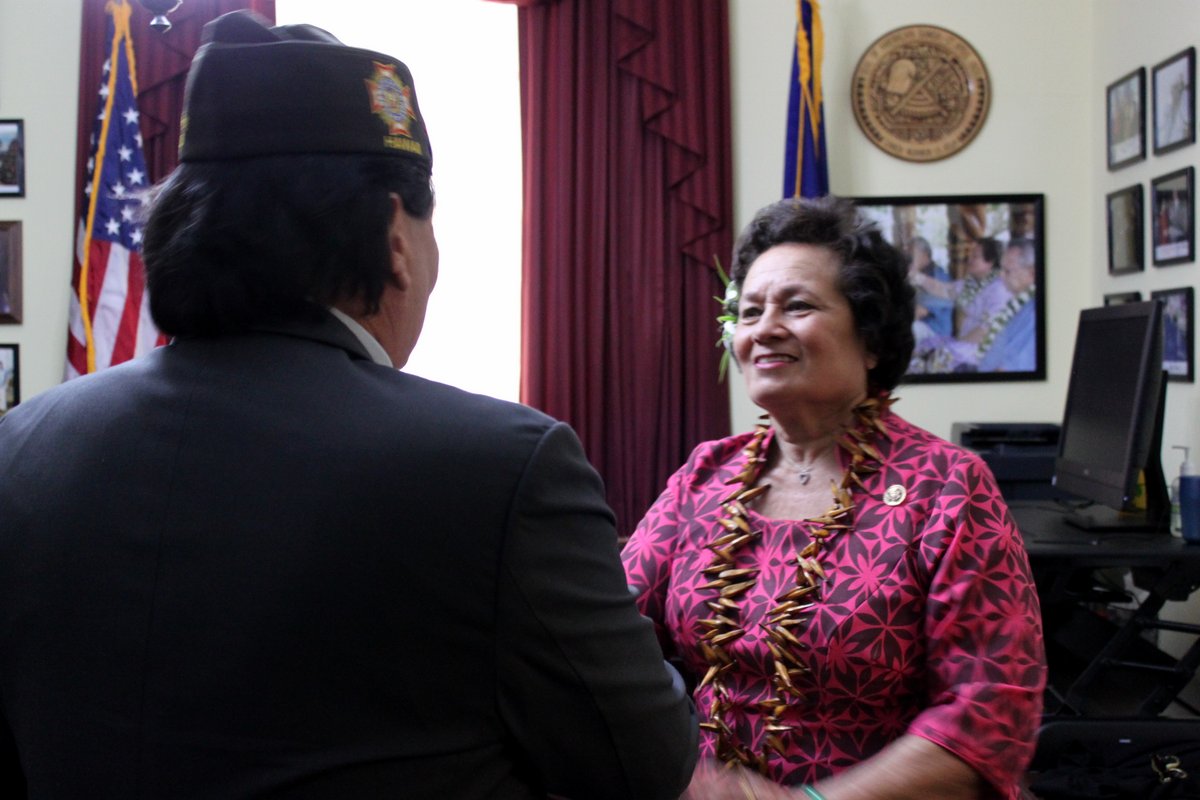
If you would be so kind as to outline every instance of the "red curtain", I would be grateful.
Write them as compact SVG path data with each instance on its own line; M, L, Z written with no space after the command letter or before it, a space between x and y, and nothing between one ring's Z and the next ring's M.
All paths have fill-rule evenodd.
M250 8L273 23L275 18L275 0L186 0L168 17L173 26L164 34L150 28L149 23L153 15L136 0L130 0L132 11L131 25L136 65L139 110L144 152L151 181L156 182L166 176L177 164L179 125L186 75L192 58L199 45L201 30L205 23L229 11ZM82 201L85 170L104 61L108 58L110 43L107 38L106 0L84 0L82 14L81 55L78 112L76 203ZM83 210L77 207L75 219L79 219Z
M726 0L518 0L524 166L522 400L574 425L605 483L621 532L627 535L696 443L729 433L728 388L719 382L715 296L723 293L713 262L727 263L732 241L728 9Z

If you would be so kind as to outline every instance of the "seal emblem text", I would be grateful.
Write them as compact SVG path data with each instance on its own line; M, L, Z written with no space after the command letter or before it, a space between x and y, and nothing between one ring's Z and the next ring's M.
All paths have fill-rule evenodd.
M973 139L985 121L990 102L991 89L986 67L974 49L964 40L946 29L927 25L915 25L894 30L877 39L862 56L854 72L852 83L852 102L856 119L864 134L876 145L889 154L906 160L924 162L945 158L959 151Z

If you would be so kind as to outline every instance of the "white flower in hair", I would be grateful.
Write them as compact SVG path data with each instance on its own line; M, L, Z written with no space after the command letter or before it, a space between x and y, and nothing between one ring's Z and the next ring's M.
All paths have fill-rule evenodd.
M717 318L720 336L717 345L723 349L719 369L719 378L723 379L727 371L728 364L731 358L733 339L736 329L738 304L739 300L739 286L725 274L718 259L716 263L717 274L725 285L724 297L714 297L721 305L721 312Z

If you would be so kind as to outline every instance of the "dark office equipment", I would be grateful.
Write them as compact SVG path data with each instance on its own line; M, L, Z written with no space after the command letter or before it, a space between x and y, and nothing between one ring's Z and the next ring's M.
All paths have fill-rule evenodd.
M1100 531L1141 530L1166 532L1169 519L1169 503L1160 459L1163 409L1166 384L1162 369L1162 310L1158 300L1082 310L1080 315L1055 470L1055 486L1099 505L1068 515L1067 522L1081 528ZM1140 481L1144 482L1145 511L1136 510L1132 503Z
M1200 721L1172 719L1057 719L1046 722L1040 729L1035 757L1030 769L1030 790L1041 800L1162 800L1200 797Z
M1165 534L1169 513L1160 456L1165 385L1162 369L1161 307L1155 302L1083 310L1080 317L1068 391L1054 466L1054 486L1092 504L1065 514L1059 502L1017 500L1009 505L1025 541L1041 603L1048 669L1046 714L1031 775L1036 795L1049 800L1088 798L1159 800L1196 797L1200 752L1200 711L1180 697L1200 668L1200 625L1159 617L1167 600L1186 600L1200 585L1200 549ZM1157 647L1158 631L1169 631L1193 637L1178 658ZM1194 719L1183 721L1156 718L1169 709L1187 711ZM1141 482L1145 510L1140 512L1134 501ZM1128 573L1136 592L1112 577Z
M1077 501L1076 497L1053 486L1054 465L1058 450L1061 429L1058 423L980 422L955 422L951 429L952 441L979 453L991 470L1006 501L1023 500L1054 500Z
M1060 508L1049 502L1028 501L1011 504L1012 513L1025 542L1041 604L1049 675L1046 698L1047 714L1090 717L1155 717L1174 704L1200 718L1200 713L1178 697L1200 668L1200 625L1159 618L1166 601L1185 601L1200 585L1200 549L1178 538L1153 532L1099 533L1079 529L1066 523ZM1129 569L1141 596L1106 597L1097 572ZM1145 638L1146 632L1168 630L1194 637L1182 655L1176 659ZM1122 616L1111 614L1105 604L1116 600L1134 606Z

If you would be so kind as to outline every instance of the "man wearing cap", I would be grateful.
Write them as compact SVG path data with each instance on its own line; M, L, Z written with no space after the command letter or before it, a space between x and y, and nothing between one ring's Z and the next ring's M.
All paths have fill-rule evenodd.
M145 228L144 256L154 319L173 344L127 364L69 382L22 403L0 420L0 788L38 798L669 798L684 791L695 760L696 730L691 704L627 591L601 483L570 428L531 409L458 390L399 372L417 339L439 266L432 226L431 150L408 68L389 56L348 47L308 26L269 28L249 13L234 13L211 23L188 78L180 167L155 191Z

